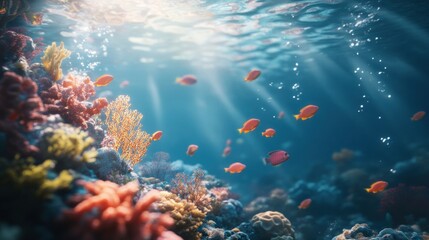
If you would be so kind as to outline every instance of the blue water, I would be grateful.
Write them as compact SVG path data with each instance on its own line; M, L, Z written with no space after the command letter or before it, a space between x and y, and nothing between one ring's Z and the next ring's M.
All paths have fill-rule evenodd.
M409 119L417 110L429 111L428 90L429 31L428 4L424 1L343 1L339 0L285 1L227 0L205 1L201 0L181 1L112 1L108 4L99 1L87 0L83 1L69 1L68 5L52 3L42 25L30 30L34 37L43 36L44 42L61 41L74 53L63 65L64 71L83 71L94 79L104 73L112 74L115 78L111 85L98 89L111 100L122 93L131 97L132 107L143 113L142 128L150 134L161 129L164 134L160 141L152 143L144 160L150 160L156 152L168 152L172 160L182 159L187 164L200 164L211 174L225 180L248 199L277 186L287 189L297 181L306 177L308 173L324 175L324 169L336 167L331 157L334 152L346 147L359 153L355 159L361 166L370 165L389 176L394 174L393 164L413 157L409 149L411 145L428 141L429 126L427 118L414 123ZM269 152L280 148L289 152L291 159L279 167L263 166L262 159ZM292 116L308 104L318 105L321 109L312 119L297 122ZM253 132L240 135L237 130L248 118L259 118L262 124ZM222 169L237 161L247 164L247 168L241 174L231 175ZM175 85L175 79L186 74L194 74L199 82L192 86ZM248 83L242 79L253 68L261 69L263 75L255 81ZM188 144L199 144L199 149L193 158L185 155ZM222 153L227 138L232 140L232 153L224 159ZM274 128L278 132L274 138L263 138L260 133L267 128ZM280 110L286 112L285 119L276 119ZM120 89L119 84L127 79L130 85Z

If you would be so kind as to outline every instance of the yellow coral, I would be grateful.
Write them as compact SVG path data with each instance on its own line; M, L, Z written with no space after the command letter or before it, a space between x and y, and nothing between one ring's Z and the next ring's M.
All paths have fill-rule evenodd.
M63 75L61 67L62 61L66 58L70 56L71 53L72 52L64 48L64 44L62 41L58 47L57 47L55 42L54 42L49 46L47 47L42 58L41 57L42 63L42 64L47 72L49 73L54 81L57 81L62 78Z
M30 197L47 198L52 196L52 193L59 189L68 188L73 180L72 176L68 171L64 170L54 179L48 179L48 171L55 166L54 161L48 159L39 165L34 165L34 161L31 158L24 160L16 158L12 163L2 160L1 164L5 171L0 173L0 184L5 191L17 191Z
M90 145L95 141L90 137L88 137L87 133L78 129L71 128L73 132L66 132L65 130L61 129L54 130L47 138L48 149L47 147L48 157L58 160L62 160L64 159L81 162L94 162L97 155L97 151Z
M106 107L105 112L106 117L105 122L107 128L108 134L115 139L113 148L117 151L121 153L121 158L125 159L131 166L133 166L140 161L145 154L149 145L150 145L151 141L150 135L144 131L141 130L142 126L140 122L143 116L142 114L135 110L130 110L130 100L129 96L120 95L116 100L112 102Z
M197 208L193 203L186 200L182 200L176 195L172 193L165 191L160 192L161 198L159 202L158 207L161 212L168 212L175 221L174 226L172 230L179 235L184 239L191 240L198 240L202 238L202 234L198 232L198 228L202 225L206 214Z

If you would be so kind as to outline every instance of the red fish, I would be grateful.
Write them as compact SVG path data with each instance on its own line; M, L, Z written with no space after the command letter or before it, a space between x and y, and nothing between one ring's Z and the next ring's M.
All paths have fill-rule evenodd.
M96 82L95 80L94 84L96 87L106 86L112 82L113 78L113 76L108 74L105 74L96 79Z
M232 174L235 173L239 173L243 171L246 167L247 166L239 162L234 162L236 163L232 163L228 168L224 168L225 172L228 172Z
M414 121L418 121L422 119L426 114L426 112L424 111L420 111L416 113L412 116L411 120Z
M246 133L250 132L256 129L260 122L260 120L258 119L253 118L248 120L243 124L243 127L239 129L238 130L240 134L244 132L245 133Z
M270 128L266 129L263 133L262 131L262 136L264 136L268 138L271 137L275 137L273 136L277 133L276 132L274 129Z
M303 200L298 207L300 209L307 209L311 204L312 201L309 197L308 199Z
M244 79L244 81L249 82L256 80L261 74L261 71L256 69L254 69L250 71Z
M197 145L191 144L190 146L189 144L186 154L190 156L193 156L198 149L199 147Z
M197 82L197 78L195 76L191 75L187 75L177 78L176 79L176 83L187 86L190 85L192 85L196 83Z
M308 105L301 109L299 114L293 116L297 119L296 120L302 119L300 120L305 120L310 118L314 116L317 111L318 111L319 107L314 105Z
M276 166L288 160L290 156L289 155L286 151L280 150L276 150L268 153L268 157L264 158L263 161L266 164L271 164L272 166Z
M384 181L378 181L374 183L369 187L371 188L366 188L365 190L370 193L375 193L383 191L388 185L388 183Z
M156 131L156 132L152 134L151 139L153 141L157 141L161 139L163 132L161 131Z
M231 147L230 146L226 146L223 151L223 152L222 156L225 157L229 155L231 151Z
M285 115L285 112L281 111L280 111L277 118L279 119L283 119Z

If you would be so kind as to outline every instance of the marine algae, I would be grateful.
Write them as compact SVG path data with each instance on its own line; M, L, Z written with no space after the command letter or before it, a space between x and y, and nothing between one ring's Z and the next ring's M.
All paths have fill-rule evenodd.
M62 78L63 76L61 65L63 60L71 55L71 51L68 50L64 48L64 44L62 41L58 47L57 48L56 42L54 42L49 46L48 46L44 52L44 54L41 59L42 60L42 64L46 71L49 73L53 80L55 82Z

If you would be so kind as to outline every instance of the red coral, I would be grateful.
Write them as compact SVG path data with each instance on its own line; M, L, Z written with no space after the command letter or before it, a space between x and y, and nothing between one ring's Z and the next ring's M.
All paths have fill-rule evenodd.
M429 216L429 188L422 186L411 186L399 185L399 186L385 190L382 194L381 203L381 209L383 213L388 213L392 216L393 220L396 225L405 224L406 222L406 216L412 215L417 218L421 217L425 217Z
M159 199L159 191L152 191L148 193L133 206L132 201L133 197L138 190L138 184L135 182L131 182L123 186L107 181L99 180L95 182L82 182L83 185L91 195L78 204L72 211L65 214L65 221L69 223L71 227L70 231L66 231L66 235L63 239L96 239L115 240L119 239L142 240L160 240L164 239L175 240L180 240L181 238L166 229L174 224L173 219L167 214L156 213L148 211L152 203Z
M35 56L41 52L40 40L38 38L37 44L34 43L31 37L12 31L4 31L0 36L0 63L2 63L10 61L15 62L21 57L25 57L28 62Z
M0 131L6 132L8 136L8 143L13 149L25 154L37 151L36 147L30 145L28 141L20 134L19 130L31 131L35 123L40 123L45 121L46 117L40 112L44 111L43 105L41 100L37 94L37 84L28 78L22 77L12 72L6 72L0 82Z
M67 122L81 127L85 129L88 127L86 122L94 115L100 113L102 109L108 105L107 98L100 98L96 99L92 102L87 102L91 97L95 95L95 88L93 83L88 77L82 79L70 74L59 84L55 84L47 90L42 92L41 95L42 99L45 104L48 113L53 114L60 114L63 119Z

